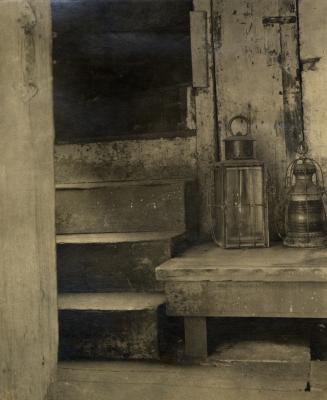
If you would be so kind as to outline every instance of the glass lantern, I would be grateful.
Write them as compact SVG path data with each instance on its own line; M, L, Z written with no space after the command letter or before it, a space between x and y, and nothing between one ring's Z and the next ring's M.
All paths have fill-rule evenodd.
M266 170L263 162L255 159L255 140L251 137L249 120L242 116L236 116L229 123L230 136L224 140L225 146L225 161L218 162L214 169L214 181L213 238L218 245L224 248L269 247L268 214L268 206L266 190ZM232 125L237 119L239 123L246 123L247 129L246 133L233 132Z

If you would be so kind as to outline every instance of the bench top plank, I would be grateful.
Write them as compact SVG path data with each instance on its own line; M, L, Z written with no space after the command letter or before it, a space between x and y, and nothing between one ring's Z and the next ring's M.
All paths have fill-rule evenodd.
M218 248L215 244L210 243L193 247L180 256L172 259L168 261L156 268L156 276L158 280L165 281L200 281L208 281L261 282L327 282L327 248L315 249L299 249L282 247L282 244L274 244L269 248L236 249L235 250Z

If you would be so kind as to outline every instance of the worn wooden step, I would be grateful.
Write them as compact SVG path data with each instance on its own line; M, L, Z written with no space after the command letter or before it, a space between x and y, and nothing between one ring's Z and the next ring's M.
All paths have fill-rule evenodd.
M57 185L56 196L56 224L57 234L75 233L134 232L169 231L185 232L189 228L193 228L196 223L196 215L194 211L194 198L192 198L192 183L183 181L136 181L134 182L105 182L74 184L65 184Z
M105 294L65 294L59 296L60 355L60 359L96 359L100 360L109 359L159 359L158 330L158 307L163 304L165 300L163 294L135 293L107 293Z
M327 397L318 397L297 388L306 385L306 379L295 368L287 370L287 364L283 372L271 365L269 366L265 363L250 364L241 362L237 363L220 363L217 367L207 366L180 366L149 362L132 361L126 362L114 362L61 362L58 367L57 388L58 399L65 400L87 400L91 399L102 400L112 399L117 400L135 399L140 400L148 399L171 400L237 400L241 399L252 400L279 400L322 399Z
M102 292L125 291L156 291L162 289L162 284L155 279L155 267L167 260L171 257L174 250L184 238L177 232L147 232L145 233L117 233L57 235L57 271L59 292Z
M64 144L55 146L55 177L57 183L90 182L99 180L114 181L148 180L161 179L187 179L192 180L196 175L196 136L186 138L170 138L134 140L119 140L106 142L81 144Z

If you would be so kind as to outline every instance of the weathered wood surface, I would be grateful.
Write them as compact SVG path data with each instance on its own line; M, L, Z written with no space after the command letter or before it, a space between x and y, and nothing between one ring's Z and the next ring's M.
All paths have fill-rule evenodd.
M58 288L60 292L101 292L124 291L153 291L162 290L162 284L155 279L155 268L171 257L172 249L177 233L158 233L126 234L62 235L57 239L57 264Z
M101 294L91 293L86 293L82 294L63 294L58 297L58 306L59 310L67 310L74 311L78 310L83 311L133 311L151 310L155 309L160 305L164 303L165 298L162 293L151 294L149 293L105 293Z
M295 1L291 0L287 1L225 0L213 0L213 11L217 17L214 29L217 33L215 48L215 66L218 97L218 116L220 145L223 151L223 140L228 134L228 121L235 115L242 114L249 117L251 121L253 135L257 141L257 158L265 161L269 169L274 187L274 200L271 204L271 216L276 219L273 208L284 189L284 176L288 162L294 153L297 139L302 135L301 114L301 101L298 71L298 56L296 42L297 34ZM283 15L289 17L286 24L278 22Z
M166 179L182 178L194 179L196 175L196 137L185 138L146 140L120 141L101 143L57 145L55 149L55 163L56 179L57 183L82 182L88 182L106 180Z
M190 29L192 33L191 38L192 69L193 83L193 88L208 87L208 52L207 45L208 47L207 32L207 13L204 11L195 11L190 13Z
M112 293L109 294L68 294L59 296L60 343L59 354L60 359L88 359L92 360L117 359L159 359L158 328L157 308L164 302L164 296L160 294Z
M218 153L217 124L216 125L217 112L215 87L213 43L213 34L215 31L213 24L212 5L212 0L193 0L194 11L199 12L206 13L207 22L206 25L207 32L206 36L207 42L206 48L207 52L207 87L195 88L196 123L197 129L197 172L199 187L199 229L201 237L205 239L210 236L211 228L211 218L208 198L212 184L212 169L218 157ZM191 31L191 37L198 34L198 30ZM192 38L193 41L197 39Z
M174 316L196 316L229 317L277 317L300 318L327 318L327 283L298 282L204 282L166 282L165 289L167 297L167 314Z
M131 243L159 241L172 239L177 236L178 236L178 232L143 232L137 233L110 233L88 234L56 235L56 241L57 245L70 245L107 244Z
M80 363L59 363L57 392L59 400L106 400L110 398L116 400L126 400L132 397L137 400L151 399L166 400L214 400L218 399L229 400L249 399L254 400L321 400L326 398L326 394L305 392L304 388L307 382L307 378L302 369L297 368L297 364L283 363L220 363L218 368L201 366L175 366L142 362Z
M325 361L313 361L311 365L310 384L311 390L314 391L322 391L327 392L327 362Z
M118 232L174 231L185 232L187 225L187 207L186 201L188 184L182 181L166 183L158 181L159 182L108 183L64 185L56 190L56 221L57 233L77 233Z
M327 284L327 249L296 249L283 247L281 244L276 244L269 248L252 249L228 250L220 248L213 244L206 244L197 246L187 251L180 257L173 258L162 265L156 268L156 273L157 279L165 281L196 281L194 282L207 281L254 282L324 282Z
M1 60L0 75L0 138L1 158L0 163L1 219L0 309L0 400L44 400L47 394L50 382L54 380L57 357L57 316L55 260L54 195L52 93L52 80L50 55L51 39L51 27L50 6L48 1L5 0L0 2L0 56Z
M206 360L208 352L207 343L207 327L206 318L196 317L184 317L185 341L185 357L194 361L202 361Z
M189 14L192 4L191 0L161 1L112 1L102 0L92 1L78 0L74 1L52 0L54 39L54 86L56 137L58 141L94 140L118 135L123 136L128 135L137 136L150 131L160 137L160 132L181 130L185 121L185 90L180 97L178 85L191 83L191 64L189 22ZM162 87L174 87L168 91L161 91ZM149 89L153 89L151 93L146 93Z
M321 163L325 174L327 173L327 151L326 118L325 112L327 105L327 94L325 89L327 84L327 51L326 47L327 35L327 27L325 21L325 16L327 12L327 3L323 0L316 0L313 2L309 0L301 0L299 5L300 41L301 46L300 48L302 67L303 95L304 122L305 138L309 146L311 156Z

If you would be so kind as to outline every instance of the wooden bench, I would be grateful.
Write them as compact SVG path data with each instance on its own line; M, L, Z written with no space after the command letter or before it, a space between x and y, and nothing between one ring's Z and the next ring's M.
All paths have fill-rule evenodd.
M167 300L167 314L171 316L183 316L185 323L185 355L192 359L205 359L207 355L207 336L206 317L252 317L327 318L327 249L301 249L285 248L280 243L268 248L227 250L219 248L213 244L207 244L194 247L181 256L172 259L156 268L156 276L158 280L164 281Z

